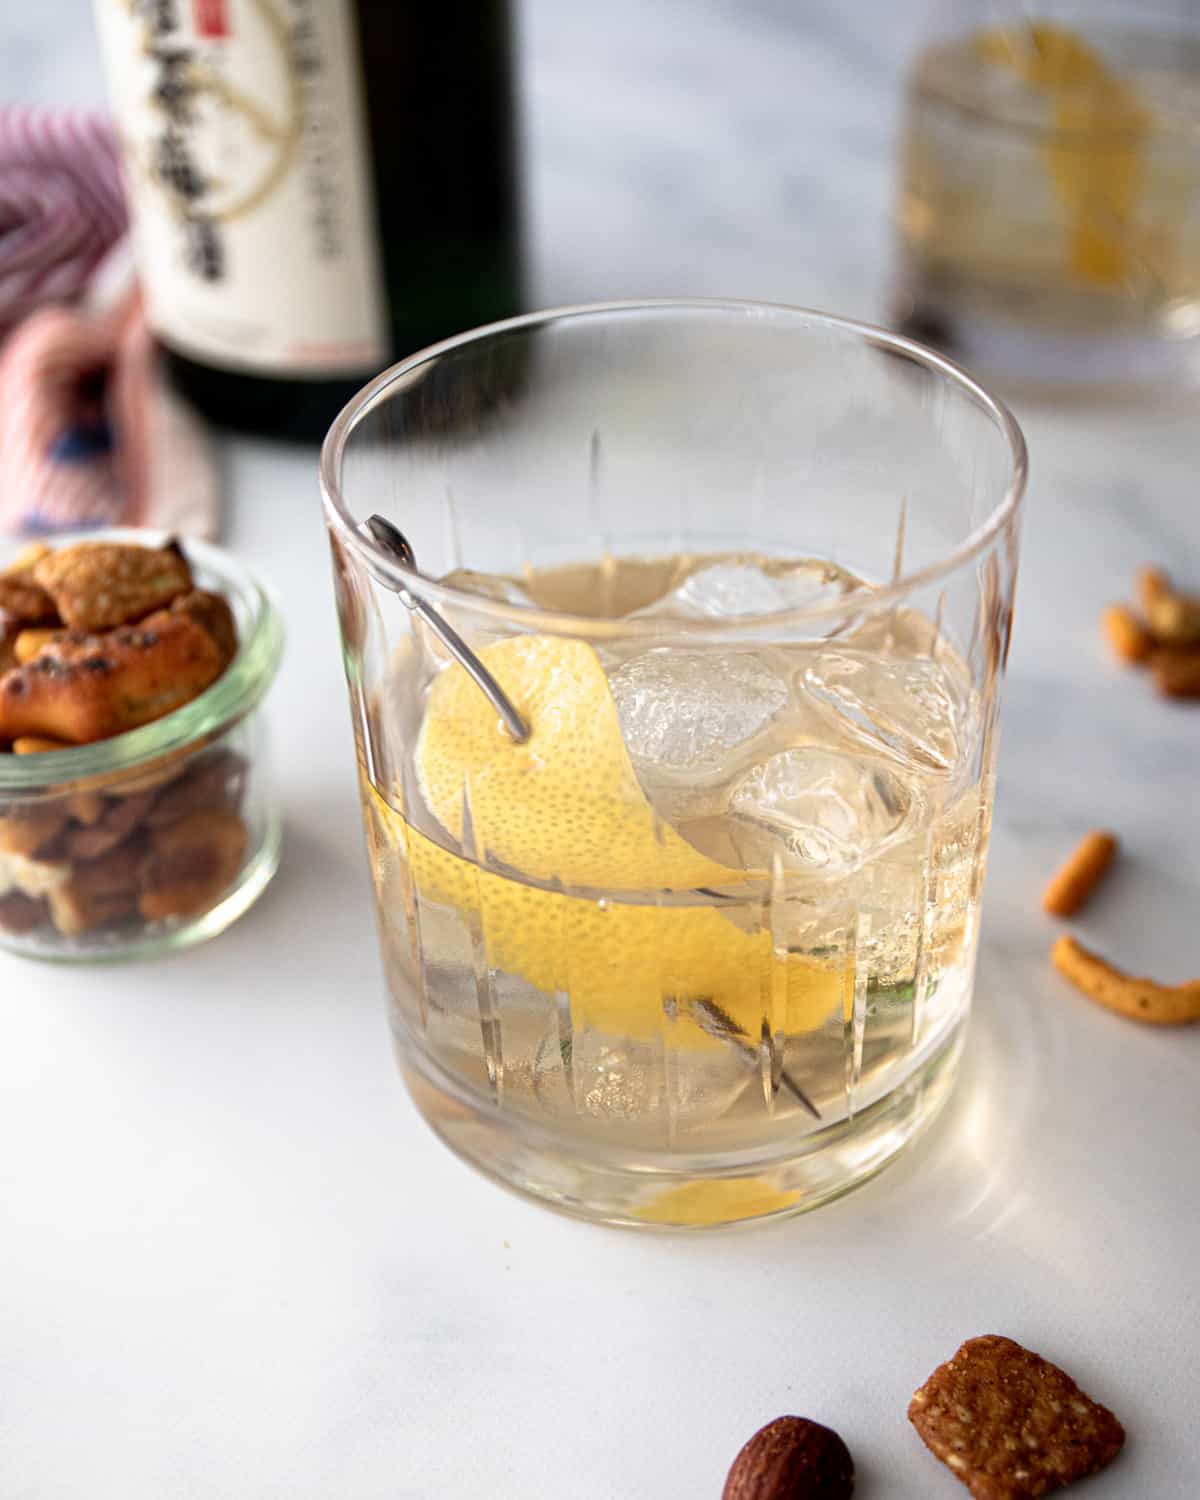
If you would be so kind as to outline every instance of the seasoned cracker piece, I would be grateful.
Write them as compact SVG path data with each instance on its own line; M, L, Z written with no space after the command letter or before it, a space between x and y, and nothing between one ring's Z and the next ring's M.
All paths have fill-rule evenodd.
M175 599L171 606L172 611L188 615L211 635L222 655L223 665L228 665L236 655L238 642L236 622L231 607L222 595L200 590L194 590Z
M45 556L33 567L34 580L50 595L64 623L71 629L92 632L139 620L169 603L192 588L191 572L181 551L175 547L151 548L125 544L98 542L77 544Z
M58 627L24 628L17 636L14 643L14 654L16 663L22 665L34 659L44 647L60 637L64 632Z
M36 625L55 620L56 610L51 596L24 573L0 575L0 612L9 624Z
M9 626L52 621L57 617L51 597L34 581L33 568L50 550L45 543L31 543L21 550L0 573L0 617L5 617Z
M1121 1450L1126 1434L1112 1412L1088 1398L1064 1371L1006 1337L988 1335L966 1341L950 1361L940 1366L913 1396L907 1416L929 1449L966 1485L975 1500L1023 1500L1044 1495L1107 1466Z
M1065 933L1054 944L1051 955L1055 968L1080 991L1095 1002L1132 1019L1159 1025L1181 1025L1200 1021L1200 979L1175 985L1164 985L1150 978L1130 975L1112 965Z
M0 677L0 738L35 736L81 744L104 739L165 716L197 696L220 675L223 665L219 650L209 634L187 616L162 610L138 624L98 635L70 632L43 649L35 660Z

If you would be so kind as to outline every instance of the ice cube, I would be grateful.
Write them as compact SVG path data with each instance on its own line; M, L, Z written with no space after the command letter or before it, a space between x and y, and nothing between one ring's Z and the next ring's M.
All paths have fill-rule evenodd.
M799 609L839 599L861 583L856 577L832 563L813 559L782 561L748 555L725 558L701 564L676 587L636 613L641 616L688 618L727 619Z
M611 673L609 680L625 742L646 793L667 818L699 810L698 794L702 786L730 778L743 765L747 750L789 706L790 692L783 665L762 652L689 650L657 647L624 662Z
M807 744L777 753L745 775L735 788L730 802L731 834L746 864L772 867L777 856L786 870L821 872L853 868L896 838L904 829L914 803L910 793L892 770L849 753Z
M796 689L832 719L845 739L918 769L940 773L952 772L968 749L973 715L969 684L952 672L949 665L933 658L901 656L849 646L822 650L796 673Z

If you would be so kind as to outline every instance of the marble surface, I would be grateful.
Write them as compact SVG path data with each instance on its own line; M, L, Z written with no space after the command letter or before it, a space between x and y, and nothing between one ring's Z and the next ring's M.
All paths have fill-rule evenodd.
M392 1072L312 456L245 441L228 445L232 546L273 581L284 602L290 649L270 710L289 821L282 874L249 918L202 951L141 966L54 970L0 957L0 1484L5 1500L431 1499L715 1495L743 1438L780 1411L800 1411L838 1427L856 1454L861 1500L932 1500L964 1493L925 1453L903 1416L910 1392L966 1335L1003 1331L1059 1360L1124 1419L1132 1437L1121 1463L1086 1487L1089 1500L1187 1500L1200 1470L1196 1393L1200 1030L1158 1034L1090 1007L1048 969L1052 925L1037 911L1039 884L1080 831L1102 822L1121 831L1129 853L1077 929L1134 968L1182 978L1197 973L1199 712L1164 705L1104 658L1095 617L1148 557L1200 582L1195 401L1101 411L1020 407L1033 458L975 1020L960 1088L935 1131L878 1180L845 1200L785 1225L698 1239L620 1234L566 1221L506 1195L453 1160L423 1128ZM678 291L774 297L870 316L883 289L895 92L914 9L785 2L531 0L524 19L536 300ZM47 0L0 15L0 96L86 100L100 93L87 18L78 0Z

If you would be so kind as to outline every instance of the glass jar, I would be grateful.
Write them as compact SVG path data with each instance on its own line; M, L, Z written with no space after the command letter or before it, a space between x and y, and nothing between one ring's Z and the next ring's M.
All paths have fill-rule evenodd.
M239 644L234 660L211 686L177 711L132 731L79 747L28 754L0 753L0 946L23 955L60 960L108 959L148 954L186 946L220 933L257 900L278 867L281 820L261 705L281 661L282 631L277 609L264 588L227 553L190 540L184 545L197 587L222 594L234 612ZM143 530L115 529L55 540L55 547L82 540L160 546L166 538Z

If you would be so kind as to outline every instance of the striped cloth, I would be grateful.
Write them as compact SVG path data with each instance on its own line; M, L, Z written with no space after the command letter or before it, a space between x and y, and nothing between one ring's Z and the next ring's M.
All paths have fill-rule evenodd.
M117 524L151 525L203 536L214 533L217 513L215 466L209 437L197 420L164 386L132 273L117 143L109 121L93 113L0 106L0 532L32 534Z
M103 116L76 110L54 111L0 106L0 336L42 303L77 299L110 249L127 230L127 218L122 191L118 150L113 130Z

